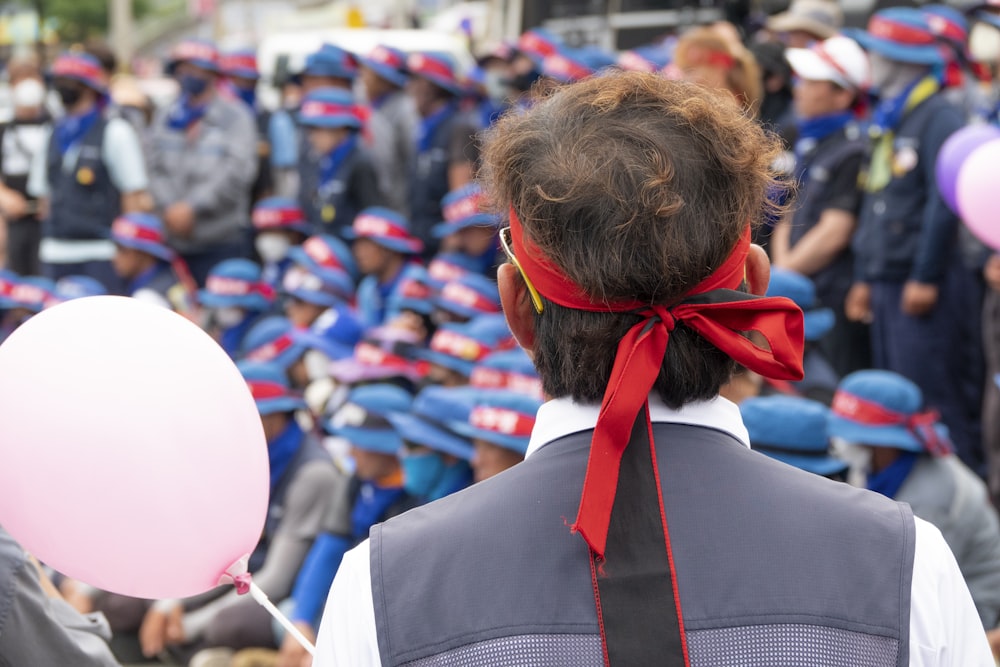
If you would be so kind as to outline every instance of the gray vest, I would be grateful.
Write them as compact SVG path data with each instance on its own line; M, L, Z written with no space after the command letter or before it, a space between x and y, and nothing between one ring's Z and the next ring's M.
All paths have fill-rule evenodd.
M908 507L869 492L821 479L752 452L728 434L702 427L657 423L653 429L691 667L746 665L816 665L854 667L902 667L908 664L910 588L914 550L914 523ZM576 516L592 431L551 442L513 469L445 499L374 527L371 532L371 578L379 649L383 665L517 665L602 666L603 660L587 545L567 528Z

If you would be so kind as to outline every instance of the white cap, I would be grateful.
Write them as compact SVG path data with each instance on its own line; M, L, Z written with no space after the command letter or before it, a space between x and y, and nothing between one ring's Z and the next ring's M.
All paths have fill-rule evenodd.
M786 57L795 74L803 79L818 81L830 81L844 88L861 91L870 87L871 71L868 56L855 40L842 36L835 36L816 44L809 49L800 49L794 48L786 50Z

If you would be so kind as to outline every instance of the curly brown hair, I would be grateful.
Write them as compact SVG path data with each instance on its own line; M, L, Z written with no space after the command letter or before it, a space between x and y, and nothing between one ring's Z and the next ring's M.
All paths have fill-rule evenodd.
M501 213L513 206L528 237L594 300L638 300L652 304L675 303L724 261L747 224L758 224L769 210L768 190L777 185L770 167L781 146L720 93L689 83L668 81L654 74L615 73L563 87L525 113L505 116L486 136L482 174L485 186ZM631 313L587 312L563 308L545 299L544 312L536 317L535 361L547 394L588 402L601 401L621 336L641 318ZM673 407L714 396L730 376L734 362L690 330L679 324L673 334L656 388L665 402Z

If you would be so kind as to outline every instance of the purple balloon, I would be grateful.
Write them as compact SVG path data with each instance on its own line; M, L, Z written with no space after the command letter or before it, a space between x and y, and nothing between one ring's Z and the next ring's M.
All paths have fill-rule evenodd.
M941 147L936 162L936 178L939 191L943 199L952 211L960 216L957 194L957 185L959 172L964 162L976 149L994 139L1000 138L1000 128L987 124L978 124L965 127L952 134Z

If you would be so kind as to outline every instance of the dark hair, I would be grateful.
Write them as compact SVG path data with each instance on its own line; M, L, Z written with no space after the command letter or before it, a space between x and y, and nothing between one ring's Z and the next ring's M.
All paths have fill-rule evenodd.
M514 206L527 236L595 301L628 299L657 304L675 303L726 259L747 224L758 224L771 209L766 193L776 184L770 166L781 147L724 95L693 84L673 82L651 74L619 72L561 88L525 113L504 116L486 138L482 178L499 211ZM546 394L590 402L602 400L620 339L641 317L627 313L588 312L563 308L545 299L543 313L537 317L534 357ZM655 389L671 407L715 396L734 370L734 361L680 323L672 334Z

